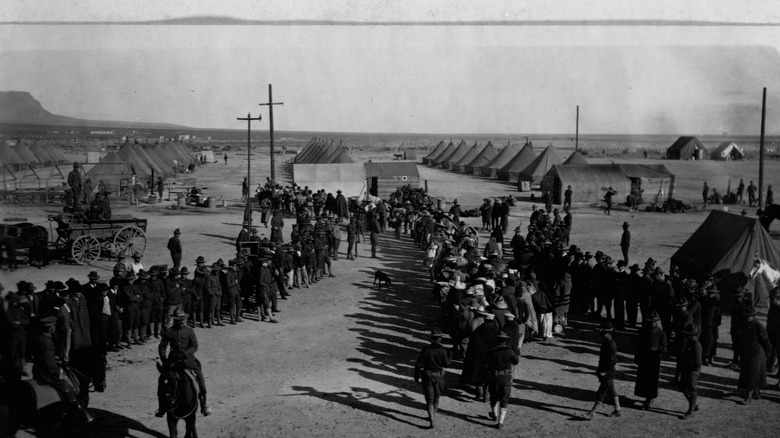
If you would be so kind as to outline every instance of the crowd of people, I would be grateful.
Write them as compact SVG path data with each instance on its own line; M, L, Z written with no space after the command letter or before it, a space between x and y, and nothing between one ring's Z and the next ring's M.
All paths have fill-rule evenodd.
M386 200L370 197L361 202L347 201L340 190L333 194L294 185L282 186L269 179L256 192L263 226L271 228L270 237L259 236L248 215L235 242L235 259L210 261L198 255L191 270L182 265L181 232L177 228L168 243L172 264L146 265L139 253L120 259L106 283L96 271L90 271L84 280L48 281L40 292L32 282L19 281L16 291L8 293L0 320L0 374L6 382L29 377L27 362L33 361L33 378L49 384L58 379L41 371L84 359L87 351L108 354L159 340L160 358L196 371L200 385L202 411L207 416L206 390L200 363L193 357L198 348L194 329L209 329L252 320L277 323L279 301L288 299L293 289L313 286L326 277L335 277L332 262L339 259L342 235L346 232L348 261L357 257L357 245L368 238L375 258L380 233L391 232L398 239L407 234L421 251L433 284L433 296L441 308L439 322L416 364L414 380L421 380L432 428L445 387L445 369L461 360L460 384L473 389L476 400L490 403L489 415L500 429L507 418L514 368L519 362L525 341L549 340L567 331L570 316L596 318L604 335L597 372L600 384L589 419L609 394L615 401L614 417L622 414L614 384L618 354L613 331L638 328L635 352L637 371L635 394L648 410L658 395L661 361L665 354L676 358L676 382L690 404L682 418L690 418L698 409L697 386L702 366L712 366L717 352L719 327L724 309L731 314L732 368L740 372L738 386L745 404L758 397L766 382L766 369L776 373L780 348L780 297L773 293L767 330L757 318L746 276L735 290L720 291L715 277L686 278L674 267L665 273L651 257L642 265L629 263L630 237L628 222L623 224L622 257L616 260L601 251L590 252L570 243L573 218L569 205L565 205L563 218L550 204L539 210L534 204L525 234L519 225L508 239L510 199L486 199L480 208L482 229L460 220L463 213L457 199L446 212L421 189L401 187ZM282 233L285 217L296 218L287 241ZM736 297L726 310L720 295L724 293ZM488 241L480 246L479 232L490 232ZM445 333L451 340L451 347L444 347ZM72 401L71 390L59 388Z
M423 349L418 360L416 378L421 378L432 428L444 385L444 370L455 359L462 358L459 384L473 388L477 400L490 402L489 414L500 429L506 417L515 355L520 356L524 342L533 339L548 340L567 331L569 317L595 318L604 334L597 374L600 384L593 409L585 416L588 420L609 394L615 401L614 417L622 414L614 384L618 350L612 334L617 329L630 334L637 327L635 341L636 384L634 393L645 409L650 409L658 396L661 361L665 354L676 362L676 371L671 383L678 385L690 407L680 418L688 419L698 411L697 390L702 367L713 366L717 352L719 327L725 309L731 316L730 330L733 353L729 366L740 373L737 388L744 405L760 397L760 389L766 386L766 373L777 373L780 347L780 297L773 291L767 327L757 319L752 294L745 288L749 280L744 275L737 288L721 291L715 277L683 277L675 266L665 273L651 257L642 265L629 263L630 233L626 222L621 243L623 257L616 261L602 251L591 253L569 243L572 218L568 207L564 218L534 206L526 236L518 226L509 245L512 249L511 258L502 254L502 245L492 245L494 238L480 252L476 229L463 223L455 225L452 215L431 214L422 206L420 217L431 217L434 223L426 228L438 232L425 233L417 244L426 249L425 259L434 281L433 296L441 305L440 320L431 337L432 343ZM443 347L442 334L448 334L453 345L449 348ZM483 216L483 229L497 226ZM721 293L733 299L726 304L721 299Z

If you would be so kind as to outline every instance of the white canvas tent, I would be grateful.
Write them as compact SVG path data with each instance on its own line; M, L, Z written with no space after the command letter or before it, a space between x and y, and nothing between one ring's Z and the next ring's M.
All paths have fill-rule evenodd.
M313 191L323 189L327 192L334 193L338 190L342 190L344 196L349 197L355 196L359 197L364 195L366 191L366 173L364 163L333 163L331 164L293 164L293 181L302 187L308 186Z

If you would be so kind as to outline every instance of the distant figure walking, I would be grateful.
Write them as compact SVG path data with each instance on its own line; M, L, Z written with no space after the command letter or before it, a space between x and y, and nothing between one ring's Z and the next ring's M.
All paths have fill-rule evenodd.
M157 181L157 185L158 199L161 200L163 195L165 183L163 177L159 176Z
M242 202L246 201L247 198L249 193L249 186L248 182L247 177L244 177L242 185Z
M702 192L703 204L704 208L706 208L708 204L709 196L709 187L706 181L705 181L703 185Z
M611 215L612 203L612 197L618 193L610 186L607 190L604 199L606 203L606 205L605 214L610 215Z
M774 204L773 199L773 194L772 185L768 185L767 188L767 193L766 197L765 206L768 206Z
M226 153L224 155L224 164L227 164L228 160L228 157Z
M751 180L749 185L747 189L749 206L753 206L756 201L756 194L757 188L754 184L752 180Z
M737 201L741 205L743 201L743 196L745 188L745 185L743 179L740 179L740 181L736 191Z

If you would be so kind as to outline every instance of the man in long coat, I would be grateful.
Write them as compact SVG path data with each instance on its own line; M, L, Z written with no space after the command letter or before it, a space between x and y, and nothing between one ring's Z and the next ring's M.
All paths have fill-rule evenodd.
M658 397L658 387L660 372L661 354L667 350L667 342L666 335L660 324L660 318L654 311L645 321L644 325L640 330L638 335L636 353L634 361L638 367L636 378L635 395L644 398L644 408L649 410L654 399Z
M470 337L463 364L463 369L460 381L461 384L472 385L476 386L476 399L479 401L485 401L485 392L488 381L487 370L484 365L490 349L497 344L497 335L500 331L499 327L495 323L493 314L482 311L476 312L484 317L484 322L476 328Z
M347 201L341 190L337 190L337 194L335 202L335 214L337 218L348 218L349 214Z
M762 323L756 319L756 309L751 305L747 305L744 312L747 319L747 325L743 333L740 363L740 372L738 384L738 388L743 394L744 398L740 403L746 405L750 403L752 398L760 399L760 389L766 385L766 355L772 350L766 330Z

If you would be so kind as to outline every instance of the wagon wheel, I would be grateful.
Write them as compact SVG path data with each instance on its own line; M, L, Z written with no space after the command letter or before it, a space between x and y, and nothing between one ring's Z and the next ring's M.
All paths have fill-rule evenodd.
M90 235L82 235L74 240L71 245L71 255L74 261L79 264L88 264L97 260L100 254L101 249L100 244L97 239Z
M114 238L114 247L115 255L120 255L131 256L137 254L143 255L146 245L146 236L143 230L135 226L130 225L122 228L116 234Z

